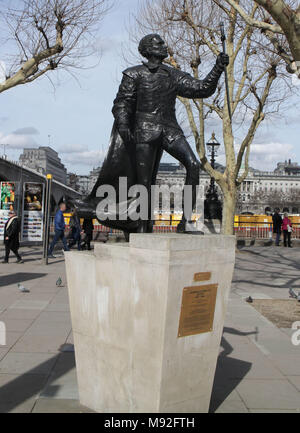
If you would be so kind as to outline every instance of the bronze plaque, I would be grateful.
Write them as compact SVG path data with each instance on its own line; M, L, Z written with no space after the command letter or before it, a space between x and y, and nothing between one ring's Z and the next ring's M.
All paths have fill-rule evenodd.
M212 331L213 327L216 297L218 285L216 284L209 285L198 286L190 287L183 288L181 312L178 333L178 337L183 337Z
M194 276L194 281L196 282L205 281L209 281L211 278L211 272L201 272L199 273L195 273Z

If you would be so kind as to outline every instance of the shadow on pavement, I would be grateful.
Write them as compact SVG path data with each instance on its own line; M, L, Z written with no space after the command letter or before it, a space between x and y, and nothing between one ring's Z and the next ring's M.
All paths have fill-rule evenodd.
M25 281L41 278L45 277L48 274L44 273L32 273L18 272L20 273L9 274L0 276L0 287L6 286L19 283L23 283Z
M0 388L0 413L5 413L9 412L29 399L40 394L44 389L49 387L49 395L54 395L58 387L54 386L51 389L51 382L64 375L75 367L75 357L68 356L68 362L60 362L60 358L65 354L61 353L50 358L36 367L28 371ZM59 368L55 368L59 363Z
M215 412L218 408L226 399L243 379L251 369L252 363L238 359L229 356L234 350L230 343L223 336L221 342L221 346L224 350L220 354L218 358L214 381L210 405L209 412ZM242 332L235 329L234 328L224 327L223 333L228 333L236 335L244 336L256 334L256 331L248 332Z

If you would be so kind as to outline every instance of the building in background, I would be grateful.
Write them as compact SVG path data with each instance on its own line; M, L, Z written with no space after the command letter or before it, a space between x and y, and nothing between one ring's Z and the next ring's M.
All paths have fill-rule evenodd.
M298 163L293 163L290 158L288 161L282 162L277 163L277 167L274 171L274 173L280 174L283 175L296 175L294 176L300 175L300 165L299 167Z
M44 175L48 174L52 174L54 179L64 184L67 184L67 171L60 159L57 152L51 148L47 146L42 146L38 148L32 148L24 149L22 153L19 158L19 161L22 166L30 168Z

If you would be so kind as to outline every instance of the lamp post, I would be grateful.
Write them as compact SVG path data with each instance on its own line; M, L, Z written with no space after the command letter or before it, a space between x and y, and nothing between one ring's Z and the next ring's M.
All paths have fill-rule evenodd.
M210 185L206 194L205 204L204 207L205 219L217 219L222 220L222 205L220 200L219 200L216 186L214 177L211 176ZM221 144L216 140L215 133L213 132L212 136L209 142L206 144L210 158L210 162L213 169L215 169L215 164L216 160L217 152Z
M2 145L4 149L2 150L4 150L3 155L3 159L5 159L6 161L7 157L6 152L6 147L10 145L6 143L1 143L1 147Z

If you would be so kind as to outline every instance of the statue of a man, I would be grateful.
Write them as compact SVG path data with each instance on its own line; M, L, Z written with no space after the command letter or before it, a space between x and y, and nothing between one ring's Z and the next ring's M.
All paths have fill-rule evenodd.
M121 175L129 179L128 187L135 183L146 187L150 192L151 186L155 184L159 164L163 151L167 152L181 163L186 169L186 185L192 185L192 200L194 206L196 198L196 189L199 183L200 164L186 139L176 119L175 108L177 96L188 98L207 98L214 94L220 77L229 62L228 56L223 53L218 56L214 67L204 80L196 79L186 73L162 63L168 56L168 49L163 39L157 34L151 34L144 37L139 43L139 53L148 60L137 66L126 69L123 73L123 78L112 110L115 120L110 146L107 157L103 165L97 182L87 202L90 209L95 209L97 202L96 194L98 187L106 183L111 184L118 190L117 181ZM108 220L102 222L106 225L124 230L125 232L152 232L152 226L151 221L112 221ZM184 215L176 231L185 232L186 219Z

